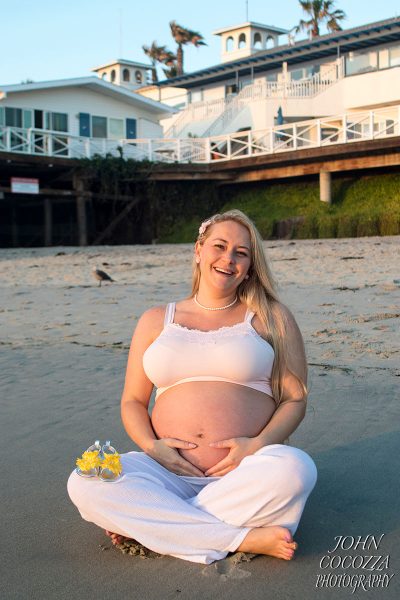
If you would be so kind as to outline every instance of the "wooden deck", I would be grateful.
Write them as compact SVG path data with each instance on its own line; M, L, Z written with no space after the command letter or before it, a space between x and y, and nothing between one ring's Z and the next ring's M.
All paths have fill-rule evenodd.
M177 181L212 181L219 186L253 182L319 175L320 181L321 200L331 202L331 174L400 167L400 136L393 136L389 138L357 142L256 156L248 156L238 159L212 162L207 164L179 164L157 163L149 177L150 180L170 182ZM54 204L70 202L76 205L76 223L78 243L83 246L88 244L86 203L99 196L91 189L92 185L90 179L83 180L80 173L81 161L67 158L28 155L0 152L0 196L2 206L11 208L11 222L3 226L9 226L12 231L13 245L18 246L18 226L15 206L41 206L43 211L44 244L52 245L52 208ZM11 194L10 177L38 178L40 183L40 193L34 196ZM109 197L111 201L121 201L125 207L95 240L99 243L113 229L137 202L131 195Z

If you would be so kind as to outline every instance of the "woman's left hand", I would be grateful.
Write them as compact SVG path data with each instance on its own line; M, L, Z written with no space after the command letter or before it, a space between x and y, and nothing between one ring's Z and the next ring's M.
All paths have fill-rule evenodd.
M227 456L205 472L205 476L222 476L236 468L245 457L253 454L261 447L256 438L240 437L210 443L209 447L220 448L230 448L229 452Z

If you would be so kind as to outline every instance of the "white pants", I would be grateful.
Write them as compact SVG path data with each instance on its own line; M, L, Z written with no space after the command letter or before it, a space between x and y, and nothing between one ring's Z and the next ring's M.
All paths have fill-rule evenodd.
M251 529L256 527L278 525L288 528L294 536L307 499L316 482L317 476L316 466L308 454L297 448L279 444L274 444L262 448L254 454L243 459L238 467L222 477L192 477L175 475L142 452L131 452L121 456L124 476L116 483L105 483L95 479L85 479L72 472L68 482L68 491L72 502L76 505L84 519L112 532L134 539L153 551L196 562L208 564L236 550Z

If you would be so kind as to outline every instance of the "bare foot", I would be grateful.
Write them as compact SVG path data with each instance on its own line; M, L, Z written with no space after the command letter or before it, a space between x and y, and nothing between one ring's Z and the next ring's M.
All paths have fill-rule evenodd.
M113 544L114 545L121 544L130 539L130 538L105 530L106 535L110 537Z
M237 550L251 553L268 555L287 560L291 560L298 545L293 540L290 531L286 528L279 526L272 526L268 527L261 527L252 529L247 535Z

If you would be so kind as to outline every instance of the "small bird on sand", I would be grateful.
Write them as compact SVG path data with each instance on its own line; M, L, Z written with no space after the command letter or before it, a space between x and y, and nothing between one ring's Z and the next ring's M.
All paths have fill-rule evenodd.
M93 272L92 270L93 275L99 282L99 287L101 287L101 283L104 281L108 281L113 282L114 280L105 272L95 267L93 267Z

